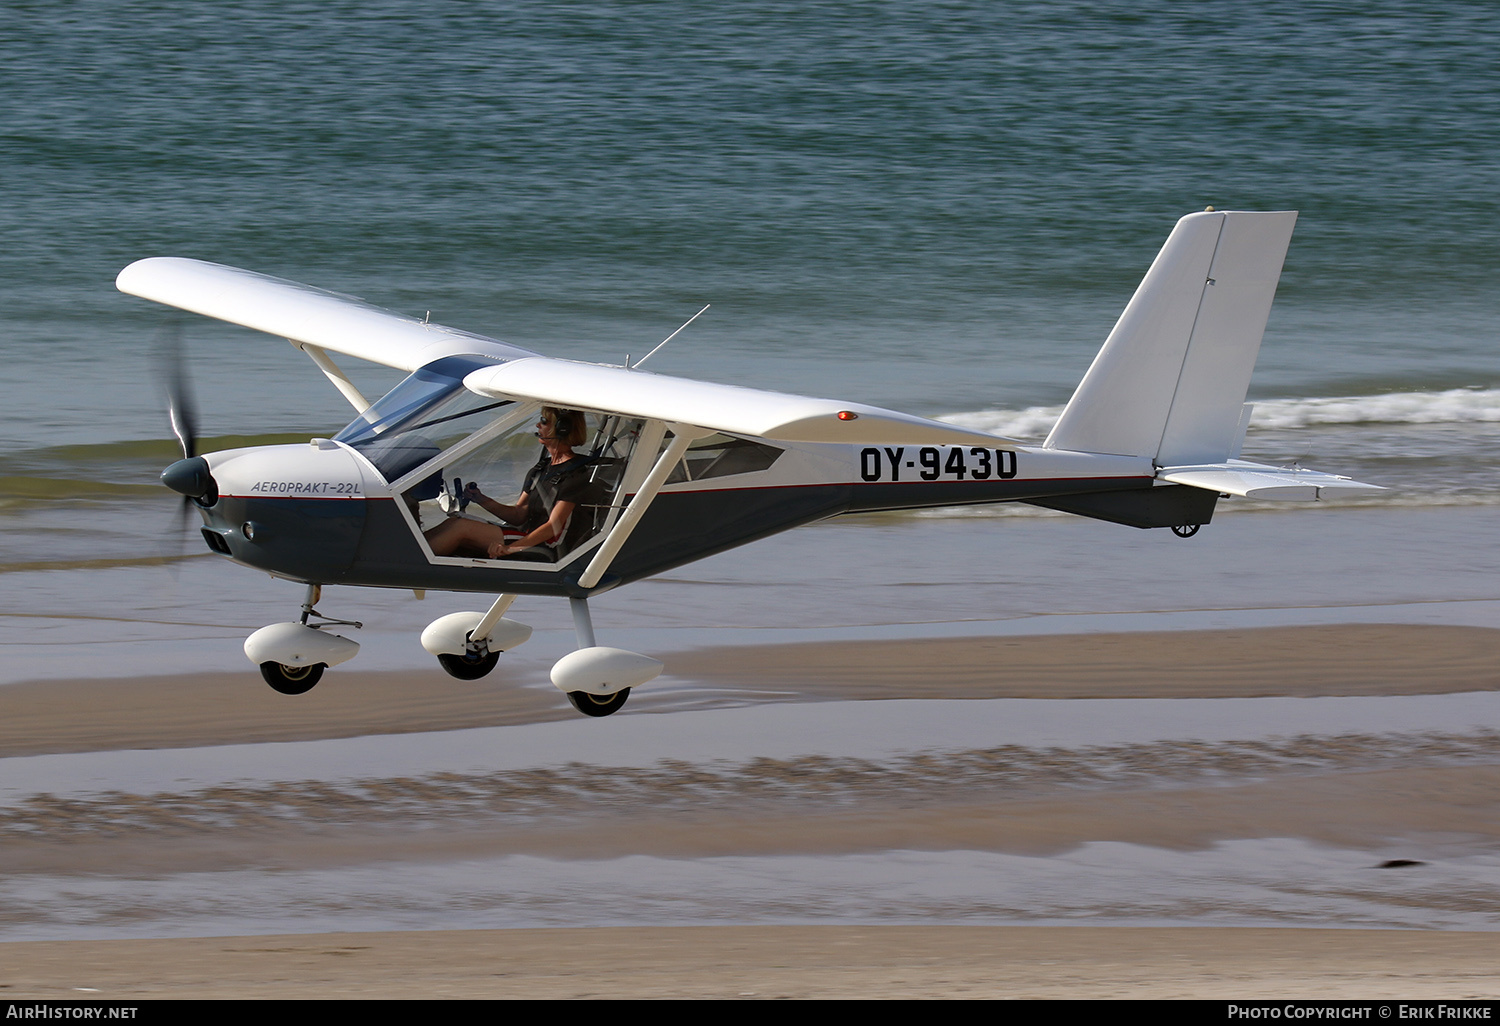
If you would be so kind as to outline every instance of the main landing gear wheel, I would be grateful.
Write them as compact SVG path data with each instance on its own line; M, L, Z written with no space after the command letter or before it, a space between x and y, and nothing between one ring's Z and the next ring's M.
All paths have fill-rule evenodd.
M320 680L326 664L320 663L303 666L290 666L272 661L259 664L263 679L277 692L288 695L299 695L310 691Z
M567 692L567 696L572 705L580 712L588 716L599 717L607 716L615 712L624 705L630 694L630 689L626 688L611 695L601 696L582 691Z
M452 677L462 680L476 680L485 676L496 667L501 652L495 651L482 656L443 654L439 654L437 658L442 668Z
M1185 539L1193 536L1200 530L1201 525L1193 524L1195 525L1177 525L1171 527L1171 531L1177 536Z

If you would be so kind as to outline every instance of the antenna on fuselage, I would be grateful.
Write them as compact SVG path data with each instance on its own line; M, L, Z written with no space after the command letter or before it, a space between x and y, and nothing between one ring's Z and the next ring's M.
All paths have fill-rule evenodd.
M637 369L647 360L695 320L703 313L710 308L711 304L706 305L686 321L676 330L632 366L628 354L626 358L625 369Z

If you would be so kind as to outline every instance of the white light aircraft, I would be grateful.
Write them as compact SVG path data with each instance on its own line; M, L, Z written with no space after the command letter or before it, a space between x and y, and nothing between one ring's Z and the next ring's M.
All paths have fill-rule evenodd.
M304 285L188 258L149 258L124 268L116 283L126 293L287 338L305 352L355 408L354 420L331 439L199 454L184 398L172 402L184 458L164 471L162 481L197 505L209 548L238 563L308 586L299 620L265 627L248 637L244 650L274 689L291 695L309 691L326 668L351 659L360 646L332 629L359 624L325 617L314 609L324 584L499 594L488 610L441 616L426 628L420 641L454 677L477 680L532 631L503 615L520 593L568 598L579 647L553 666L552 681L585 715L607 716L664 667L655 658L595 644L587 600L621 585L796 526L844 513L1019 501L1139 528L1168 528L1187 538L1209 521L1220 496L1307 501L1376 487L1329 474L1255 464L1237 459L1251 411L1245 396L1297 213L1209 210L1179 221L1046 440L1034 445L866 405L680 379L637 369L556 359ZM330 352L399 368L410 375L374 403L366 399L333 361Z

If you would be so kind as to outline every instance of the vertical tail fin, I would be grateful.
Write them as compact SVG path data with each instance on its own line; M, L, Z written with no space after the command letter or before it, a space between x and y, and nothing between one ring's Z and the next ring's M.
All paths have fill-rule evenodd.
M1044 444L1048 448L1151 457L1161 466L1223 462L1237 445L1244 401L1297 212L1205 212L1180 219Z

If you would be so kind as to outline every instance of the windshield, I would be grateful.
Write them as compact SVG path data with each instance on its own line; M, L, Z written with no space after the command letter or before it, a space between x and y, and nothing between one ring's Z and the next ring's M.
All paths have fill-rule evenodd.
M481 358L455 356L439 360L416 370L334 437L358 450L378 468L387 481L393 481L492 419L495 411L513 404L511 400L498 400L468 391L463 385L463 377L475 370L495 363Z

